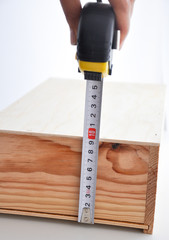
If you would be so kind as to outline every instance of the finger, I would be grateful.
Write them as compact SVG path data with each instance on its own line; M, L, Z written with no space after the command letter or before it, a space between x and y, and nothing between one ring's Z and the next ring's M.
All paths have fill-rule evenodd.
M71 44L75 45L77 41L77 31L79 19L80 18L81 6L80 0L60 0L61 4L63 9L68 23L70 28L71 40Z
M134 5L134 0L109 0L109 1L113 8L116 16L116 26L119 31L120 29L120 48L121 48L126 37L128 33L130 25L130 19L132 11L133 3Z
M131 17L132 15L134 6L135 0L130 0L131 4Z

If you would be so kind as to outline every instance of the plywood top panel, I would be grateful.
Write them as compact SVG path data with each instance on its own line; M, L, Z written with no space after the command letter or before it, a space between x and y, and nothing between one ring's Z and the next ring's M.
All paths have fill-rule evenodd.
M86 82L83 80L57 79L49 79L26 95L22 98L0 113L0 130L5 131L18 131L31 133L50 134L56 134L66 136L82 137L83 133L84 110ZM103 96L100 138L105 141L114 140L118 142L124 141L153 144L158 145L160 141L164 115L165 86L157 84L145 84L123 83L111 82L105 79L103 89Z

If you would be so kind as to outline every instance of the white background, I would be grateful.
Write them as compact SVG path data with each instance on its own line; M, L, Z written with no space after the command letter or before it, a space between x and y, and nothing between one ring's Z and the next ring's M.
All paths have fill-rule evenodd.
M69 38L69 29L60 5L59 0L0 0L0 111L6 107L46 79L50 77L62 77L82 79L81 75L77 73L77 64L75 60L76 47L70 45ZM136 0L135 6L132 19L130 32L124 45L115 60L113 74L108 80L117 81L162 83L169 85L169 0ZM168 182L166 182L168 175L166 171L168 164L166 160L168 147L165 136L161 153L164 159L159 169L159 181L160 189L158 189L157 202L157 215L156 219L155 232L153 236L144 235L137 231L120 228L96 226L92 227L80 227L73 223L50 220L43 220L20 217L14 217L0 216L0 235L5 239L57 239L58 234L63 234L65 238L87 234L87 236L82 236L81 239L86 239L90 233L93 237L97 235L97 239L103 239L106 233L107 239L135 239L168 239L169 235L167 231L167 215L169 216L167 201L169 202L168 191ZM166 110L169 110L169 97L167 94L167 99ZM169 111L166 111L166 123L168 122L169 116ZM169 123L165 125L169 128ZM88 1L82 1L83 4Z

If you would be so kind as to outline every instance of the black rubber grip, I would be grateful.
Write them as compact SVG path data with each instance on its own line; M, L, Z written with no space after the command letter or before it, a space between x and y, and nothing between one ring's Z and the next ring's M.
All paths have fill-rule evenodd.
M114 31L115 27L115 15L113 10L110 4L96 3L88 3L83 7L80 19L78 28L77 45L77 56L78 60L84 61L95 62L107 62L110 58L110 54L113 42Z

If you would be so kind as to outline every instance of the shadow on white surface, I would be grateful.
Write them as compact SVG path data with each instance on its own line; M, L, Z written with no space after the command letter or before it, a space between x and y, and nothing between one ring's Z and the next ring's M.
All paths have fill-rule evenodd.
M98 224L92 225L80 224L75 222L65 221L50 219L45 219L29 217L9 215L2 214L0 217L0 223L1 239L18 239L18 240L22 239L26 240L35 239L47 240L52 239L59 239L67 240L65 239L74 240L78 239L80 240L93 239L101 240L106 239L104 240L113 239L117 240L120 239L128 239L132 240L141 239L154 239L149 235L145 235L141 230L119 227L102 225Z

